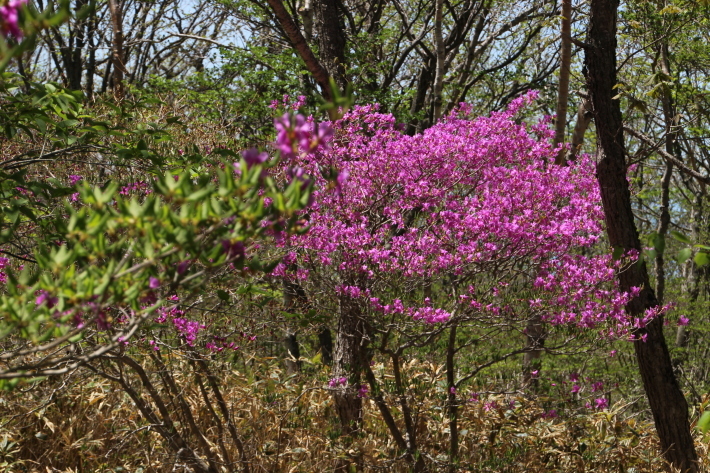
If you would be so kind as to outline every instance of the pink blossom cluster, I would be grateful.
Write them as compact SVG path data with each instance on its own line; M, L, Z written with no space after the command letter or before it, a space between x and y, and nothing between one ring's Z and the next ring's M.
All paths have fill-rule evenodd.
M345 377L340 377L338 378L333 378L329 380L328 385L331 388L336 388L340 386L347 386L348 382L347 378Z
M8 266L9 262L9 259L4 257L0 257L0 270L4 269ZM5 272L1 271L0 272L0 284L6 284L7 282L7 276Z
M621 265L596 249L603 233L603 212L592 159L584 157L566 167L552 165L556 151L552 145L548 119L532 125L516 122L517 113L536 98L534 92L514 100L507 110L471 120L466 114L470 108L464 105L421 135L406 136L391 115L379 113L376 105L356 107L335 123L321 125L316 132L311 119L284 116L276 122L283 171L297 169L317 180L314 202L307 210L309 232L289 237L284 243L298 249L299 267L326 267L337 274L340 281L365 281L354 285L349 283L346 291L351 297L366 296L374 310L405 313L429 323L444 322L454 313L500 316L522 312L505 301L520 295L520 283L485 288L472 286L443 300L407 307L398 299L390 301L374 290L379 280L419 282L452 276L471 281L478 275L494 275L506 270L521 275L533 299L521 301L527 317L536 312L552 324L571 324L583 327L597 327L610 321L614 335L634 328L623 309L632 295L618 292L614 278ZM332 185L332 168L345 178ZM312 146L328 140L328 147Z
M220 337L215 335L213 337L213 341L206 343L205 347L210 351L219 353L225 350L229 350L236 351L242 348L234 342L227 341L226 337Z
M123 186L119 192L119 194L125 196L129 196L135 193L140 193L146 195L152 193L152 184L145 181L137 181L124 186Z
M288 94L284 94L281 102L274 100L270 103L269 108L275 110L281 107L295 111L297 111L306 104L306 96L302 95L297 96L295 101L291 103L291 98Z
M327 124L320 124L320 126L310 118L306 118L302 115L291 115L287 113L274 122L277 134L276 139L274 143L282 158L291 159L302 153L309 154L319 150L325 149L326 145L330 140L333 134L333 130L331 126ZM303 168L298 166L291 169L292 178L299 177L303 174Z
M366 385L360 385L357 396L359 398L366 398L369 392L369 387Z
M593 405L591 402L587 402L584 406L588 409L592 409L603 410L608 409L609 405L608 399L606 398L595 398Z
M79 181L83 180L83 177L79 175L69 175L68 177L71 186L75 186ZM79 199L80 194L78 193L73 193L70 197L70 201L73 202L77 202Z
M10 36L18 40L24 36L23 32L19 25L19 13L23 5L27 4L27 0L9 0L6 4L0 7L0 31L6 37Z
M207 327L207 326L196 321L185 318L185 312L176 305L169 307L162 306L158 310L158 315L155 320L158 323L171 322L174 328L189 346L194 346L198 333Z

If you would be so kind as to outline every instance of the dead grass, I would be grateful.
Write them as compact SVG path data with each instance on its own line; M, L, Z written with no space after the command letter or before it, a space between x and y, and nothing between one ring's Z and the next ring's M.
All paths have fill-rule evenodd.
M0 437L16 444L13 452L0 452L6 472L107 472L111 471L146 472L189 471L180 466L127 396L115 386L83 371L61 379L49 380L2 395L0 407ZM458 472L656 472L664 469L653 427L619 401L608 411L590 411L571 406L556 418L543 418L540 401L522 396L490 395L484 400L463 403L459 426L461 438ZM362 471L406 472L409 467L393 441L372 400L366 401L366 416L361 434L354 438L341 437L330 394L316 376L301 375L287 379L273 359L262 359L253 374L223 367L220 375L224 394L246 448L251 472L309 472L331 470L338 458L348 457ZM428 395L412 394L410 399L415 413L421 450L431 471L443 471L448 463L449 430L442 397L433 383ZM218 451L218 430L187 369L184 377L176 376L185 398L214 451ZM226 435L224 441L232 458L237 458L236 450ZM707 443L697 438L702 459L707 457ZM387 400L397 419L396 398ZM495 400L501 408L486 410L485 405Z

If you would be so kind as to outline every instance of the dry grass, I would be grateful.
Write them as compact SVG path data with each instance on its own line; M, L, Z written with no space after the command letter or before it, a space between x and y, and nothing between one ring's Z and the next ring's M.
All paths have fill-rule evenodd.
M7 472L107 472L111 471L150 472L188 471L175 462L175 458L122 391L110 383L93 378L88 372L78 372L63 379L50 380L2 395L0 436L17 445L0 454ZM596 412L571 407L556 418L546 419L539 401L521 396L490 395L485 401L495 401L504 408L486 410L484 401L466 402L462 407L459 427L461 436L459 472L656 472L664 469L653 427L617 403L610 411ZM409 472L409 465L397 449L371 398L366 403L366 416L361 434L354 438L341 438L329 391L312 376L301 375L287 378L272 359L261 360L260 369L248 374L225 368L221 373L223 392L246 448L251 472L307 472L331 470L338 458L348 458L363 471ZM420 448L431 471L445 471L449 441L448 420L444 413L443 398L433 382L427 396L413 393L409 399L415 411ZM176 377L193 414L214 451L218 452L218 431L188 369L182 379L176 369ZM231 458L237 458L236 450L225 434L225 442ZM706 458L707 443L697 438L702 458ZM397 419L396 399L388 399Z

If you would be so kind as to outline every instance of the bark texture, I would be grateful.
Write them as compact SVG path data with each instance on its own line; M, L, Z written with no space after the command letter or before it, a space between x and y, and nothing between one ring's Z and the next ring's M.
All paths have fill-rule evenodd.
M123 83L125 72L124 45L123 22L123 5L122 0L109 0L108 4L110 12L113 32L111 58L113 69L113 77L112 86L114 94L117 100L122 100L124 96L124 87Z
M585 66L597 137L597 173L601 191L608 235L612 247L627 250L640 250L641 246L634 220L628 183L626 177L626 167L622 117L619 102L612 99L614 92L612 88L616 83L616 28L618 0L591 0L588 42L585 57ZM663 317L657 317L646 328L638 330L637 335L646 339L634 343L637 361L660 441L663 457L683 472L697 472L697 456L690 431L687 402L676 380L663 332ZM646 309L657 306L658 302L650 284L645 263L632 265L619 275L621 290L627 290L632 287L643 287L640 295L628 304L627 311L633 316L642 314Z
M562 0L561 40L560 57L560 71L557 102L555 126L555 135L554 144L558 145L564 142L568 103L570 73L571 55L571 17L572 9L571 0ZM566 150L561 149L555 159L555 163L559 165L565 164Z
M579 105L577 112L577 117L571 140L570 148L567 158L568 161L574 161L583 144L586 131L593 118L591 111L591 104L588 96L584 95Z
M338 0L313 0L314 20L314 24L317 38L320 61L341 90L346 89L347 81L345 71L345 50L346 40L344 28L342 26L341 16L339 7L340 3Z
M321 94L325 100L331 100L332 96L330 88L330 77L328 72L314 55L303 35L281 0L267 0L281 27L297 52L306 65L307 69L311 73L321 89Z
M445 59L446 61L445 47L442 30L443 28L443 0L436 0L435 7L435 19L434 30L436 53L436 71L433 95L433 121L437 122L441 116L442 105L443 79L445 72Z
M369 342L368 327L357 300L351 298L347 295L343 294L340 299L340 309L334 358L333 375L336 379L347 378L347 386L339 386L333 391L335 407L341 423L343 434L352 435L359 429L362 419L362 399L357 395L363 370L368 365L367 346Z

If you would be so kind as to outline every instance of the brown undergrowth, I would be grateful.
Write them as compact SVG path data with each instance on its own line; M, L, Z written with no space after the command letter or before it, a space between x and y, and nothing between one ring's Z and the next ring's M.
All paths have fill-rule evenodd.
M487 472L655 472L663 470L653 426L619 400L609 410L596 411L573 405L556 414L542 408L545 400L520 394L480 394L478 400L462 398L459 422L460 460L452 465L447 455L450 434L443 392L437 388L437 367L415 362L409 368L410 374L427 380L429 396L413 393L410 401L414 408L419 443L428 471ZM0 470L8 472L158 472L189 471L168 449L123 390L81 369L72 375L25 386L0 395ZM327 368L315 366L310 373L287 377L273 359L262 359L260 370L243 370L226 367L220 374L224 394L245 448L250 472L300 472L331 471L338 458L349 457L353 471L408 472L409 466L389 434L372 399L367 398L363 428L355 438L341 436L330 393L323 380ZM213 450L218 453L218 433L194 380L177 376L182 393ZM238 457L233 444L226 433L223 441L232 458ZM707 442L696 438L702 458L706 458ZM396 415L399 399L385 397ZM233 471L242 471L244 464L234 464ZM384 366L379 376L390 377ZM175 423L177 430L186 429L179 421ZM219 469L230 471L224 464Z

